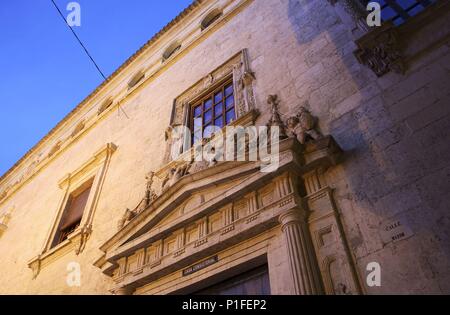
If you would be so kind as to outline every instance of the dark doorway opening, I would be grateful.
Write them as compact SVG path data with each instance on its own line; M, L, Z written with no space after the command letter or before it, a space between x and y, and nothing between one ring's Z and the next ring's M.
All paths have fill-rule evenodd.
M194 295L270 295L270 284L268 268L267 264L222 281L206 288L192 293Z

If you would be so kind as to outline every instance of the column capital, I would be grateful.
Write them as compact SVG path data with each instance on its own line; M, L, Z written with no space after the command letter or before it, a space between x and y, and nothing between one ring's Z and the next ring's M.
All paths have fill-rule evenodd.
M285 211L279 215L279 221L283 229L287 225L295 223L300 224L305 222L307 217L307 213L304 209L297 207Z

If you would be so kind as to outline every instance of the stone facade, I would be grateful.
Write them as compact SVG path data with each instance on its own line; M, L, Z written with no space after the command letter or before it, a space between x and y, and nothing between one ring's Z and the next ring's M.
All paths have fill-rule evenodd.
M190 293L264 263L268 265L271 294L325 294L450 293L449 199L450 193L450 148L449 51L448 2L440 2L399 27L363 28L360 13L352 14L348 1L306 0L202 0L191 5L145 45L0 179L0 294L151 294ZM277 123L286 130L280 141L280 168L270 173L260 172L260 162L217 162L192 165L170 156L177 144L170 140L173 128L186 123L191 101L225 79L233 81L237 118L233 125L260 126ZM64 242L54 247L51 243L71 191L90 179L94 179L81 224ZM367 265L376 261L381 267L381 287L367 285ZM71 262L80 264L81 286L70 286L67 282ZM214 22L205 28L204 17ZM389 234L400 226L401 234Z

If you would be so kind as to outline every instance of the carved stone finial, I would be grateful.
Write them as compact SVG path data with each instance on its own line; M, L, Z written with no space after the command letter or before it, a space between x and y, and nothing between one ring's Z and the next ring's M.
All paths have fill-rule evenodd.
M165 141L169 141L171 139L171 135L173 130L174 129L170 126L166 128L165 133Z
M157 198L157 194L155 192L152 188L154 180L153 181L155 174L153 171L150 171L146 176L147 183L146 186L145 206L148 207L151 203L151 202Z
M280 114L278 107L279 103L278 97L275 93L275 95L269 95L267 101L267 102L271 107L271 117L267 125L269 128L273 126L279 127L280 131L280 138L282 139L287 137L285 129L285 125L281 119Z
M342 6L344 10L354 21L357 27L363 32L367 32L369 28L367 24L366 19L367 14L364 5L358 0L328 0L329 3L334 6L339 2Z
M120 220L119 219L118 225L118 229L120 229L122 228L129 222L137 215L136 212L133 211L127 208L124 214Z
M251 71L244 71L241 78L241 82L243 87L245 87L250 86L255 79L255 74Z
M298 141L302 144L306 143L308 139L317 140L324 136L317 130L317 123L318 119L312 115L306 107L301 106L298 113L294 116L289 117L287 120L288 135L291 137L296 137Z

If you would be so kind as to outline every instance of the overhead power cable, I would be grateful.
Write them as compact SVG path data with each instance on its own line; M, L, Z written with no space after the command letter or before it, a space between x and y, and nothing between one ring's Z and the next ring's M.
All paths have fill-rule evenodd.
M77 35L73 28L69 25L66 19L61 11L57 5L54 0L51 0L51 1L61 17L64 21L64 22L69 28L77 40L84 50L87 55L93 63L100 74L103 78L105 81L106 79L106 77L101 70L98 65L95 61L92 56L87 49L80 39Z

